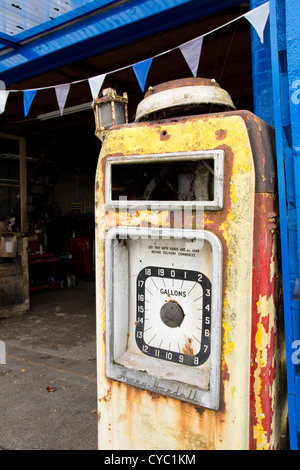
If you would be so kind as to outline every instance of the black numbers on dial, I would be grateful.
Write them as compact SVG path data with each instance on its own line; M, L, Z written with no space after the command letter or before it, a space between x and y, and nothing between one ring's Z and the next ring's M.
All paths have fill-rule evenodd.
M204 364L210 356L211 326L211 282L204 274L198 271L160 267L148 266L143 268L137 276L136 318L136 328L135 333L136 343L139 348L144 354L171 362L195 367ZM201 297L201 309L194 303L186 301L184 310L177 301L176 297L171 297L168 304L162 303L161 307L156 313L164 325L170 327L170 336L175 328L180 328L184 321L185 315L195 315L198 319L199 313L195 312L201 310L201 316L197 327L198 343L198 348L196 352L187 348L181 350L167 349L157 344L153 346L145 341L145 324L147 323L148 309L151 309L151 297L147 291L146 280L151 277L154 284L159 282L158 279L162 279L163 284L167 285L173 280L179 280L182 282L176 284L186 286L185 297L188 297L188 293L200 285L202 294ZM191 330L190 334L194 334Z

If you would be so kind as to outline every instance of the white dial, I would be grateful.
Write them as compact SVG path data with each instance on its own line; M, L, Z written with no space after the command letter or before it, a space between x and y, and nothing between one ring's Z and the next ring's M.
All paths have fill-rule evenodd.
M198 366L202 364L208 359L210 351L211 298L211 284L209 280L203 273L196 271L158 266L146 266L139 273L137 279L136 326L136 342L140 350L145 354L169 361L192 366Z

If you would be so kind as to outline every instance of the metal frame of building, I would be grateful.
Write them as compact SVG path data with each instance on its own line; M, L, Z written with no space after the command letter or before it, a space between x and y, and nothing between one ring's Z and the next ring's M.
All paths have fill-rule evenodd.
M99 1L90 2L88 12L83 16L82 8L75 10L60 17L60 24L53 28L52 19L32 29L32 36L29 31L14 35L8 43L7 34L0 34L0 41L13 47L13 50L0 50L0 70L1 78L7 86L14 82L23 80L41 73L54 69L58 67L123 45L152 34L184 24L196 18L200 18L224 10L221 2L194 0L134 0L117 2ZM239 4L239 0L227 0L227 8ZM30 4L40 2L36 0ZM54 4L58 1L52 0ZM27 37L23 40L25 33Z

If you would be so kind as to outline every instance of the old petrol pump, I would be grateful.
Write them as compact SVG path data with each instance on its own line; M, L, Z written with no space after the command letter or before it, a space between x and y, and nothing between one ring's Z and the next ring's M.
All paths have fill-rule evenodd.
M138 106L134 123L111 126L107 132L100 118L101 110L116 106L121 114L126 114L126 98L105 92L103 97L95 99L96 135L104 139L99 159L96 178L96 271L99 449L276 449L282 447L286 432L284 342L281 320L280 287L280 269L277 250L278 222L273 136L273 129L248 111L236 111L230 97L215 81L195 78L170 82L151 88ZM109 126L115 123L114 112Z

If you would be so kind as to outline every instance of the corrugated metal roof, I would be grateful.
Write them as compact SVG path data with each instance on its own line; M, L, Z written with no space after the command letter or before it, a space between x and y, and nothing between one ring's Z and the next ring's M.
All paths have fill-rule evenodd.
M73 11L90 3L94 2L94 0L1 0L0 13L0 31L10 36L14 36L20 33L45 24L63 15L68 14Z
M119 0L1 0L0 7L0 50L7 48L17 49L26 42L33 40L42 33L50 32L55 28L68 25L70 22L101 10L102 9L117 2Z

